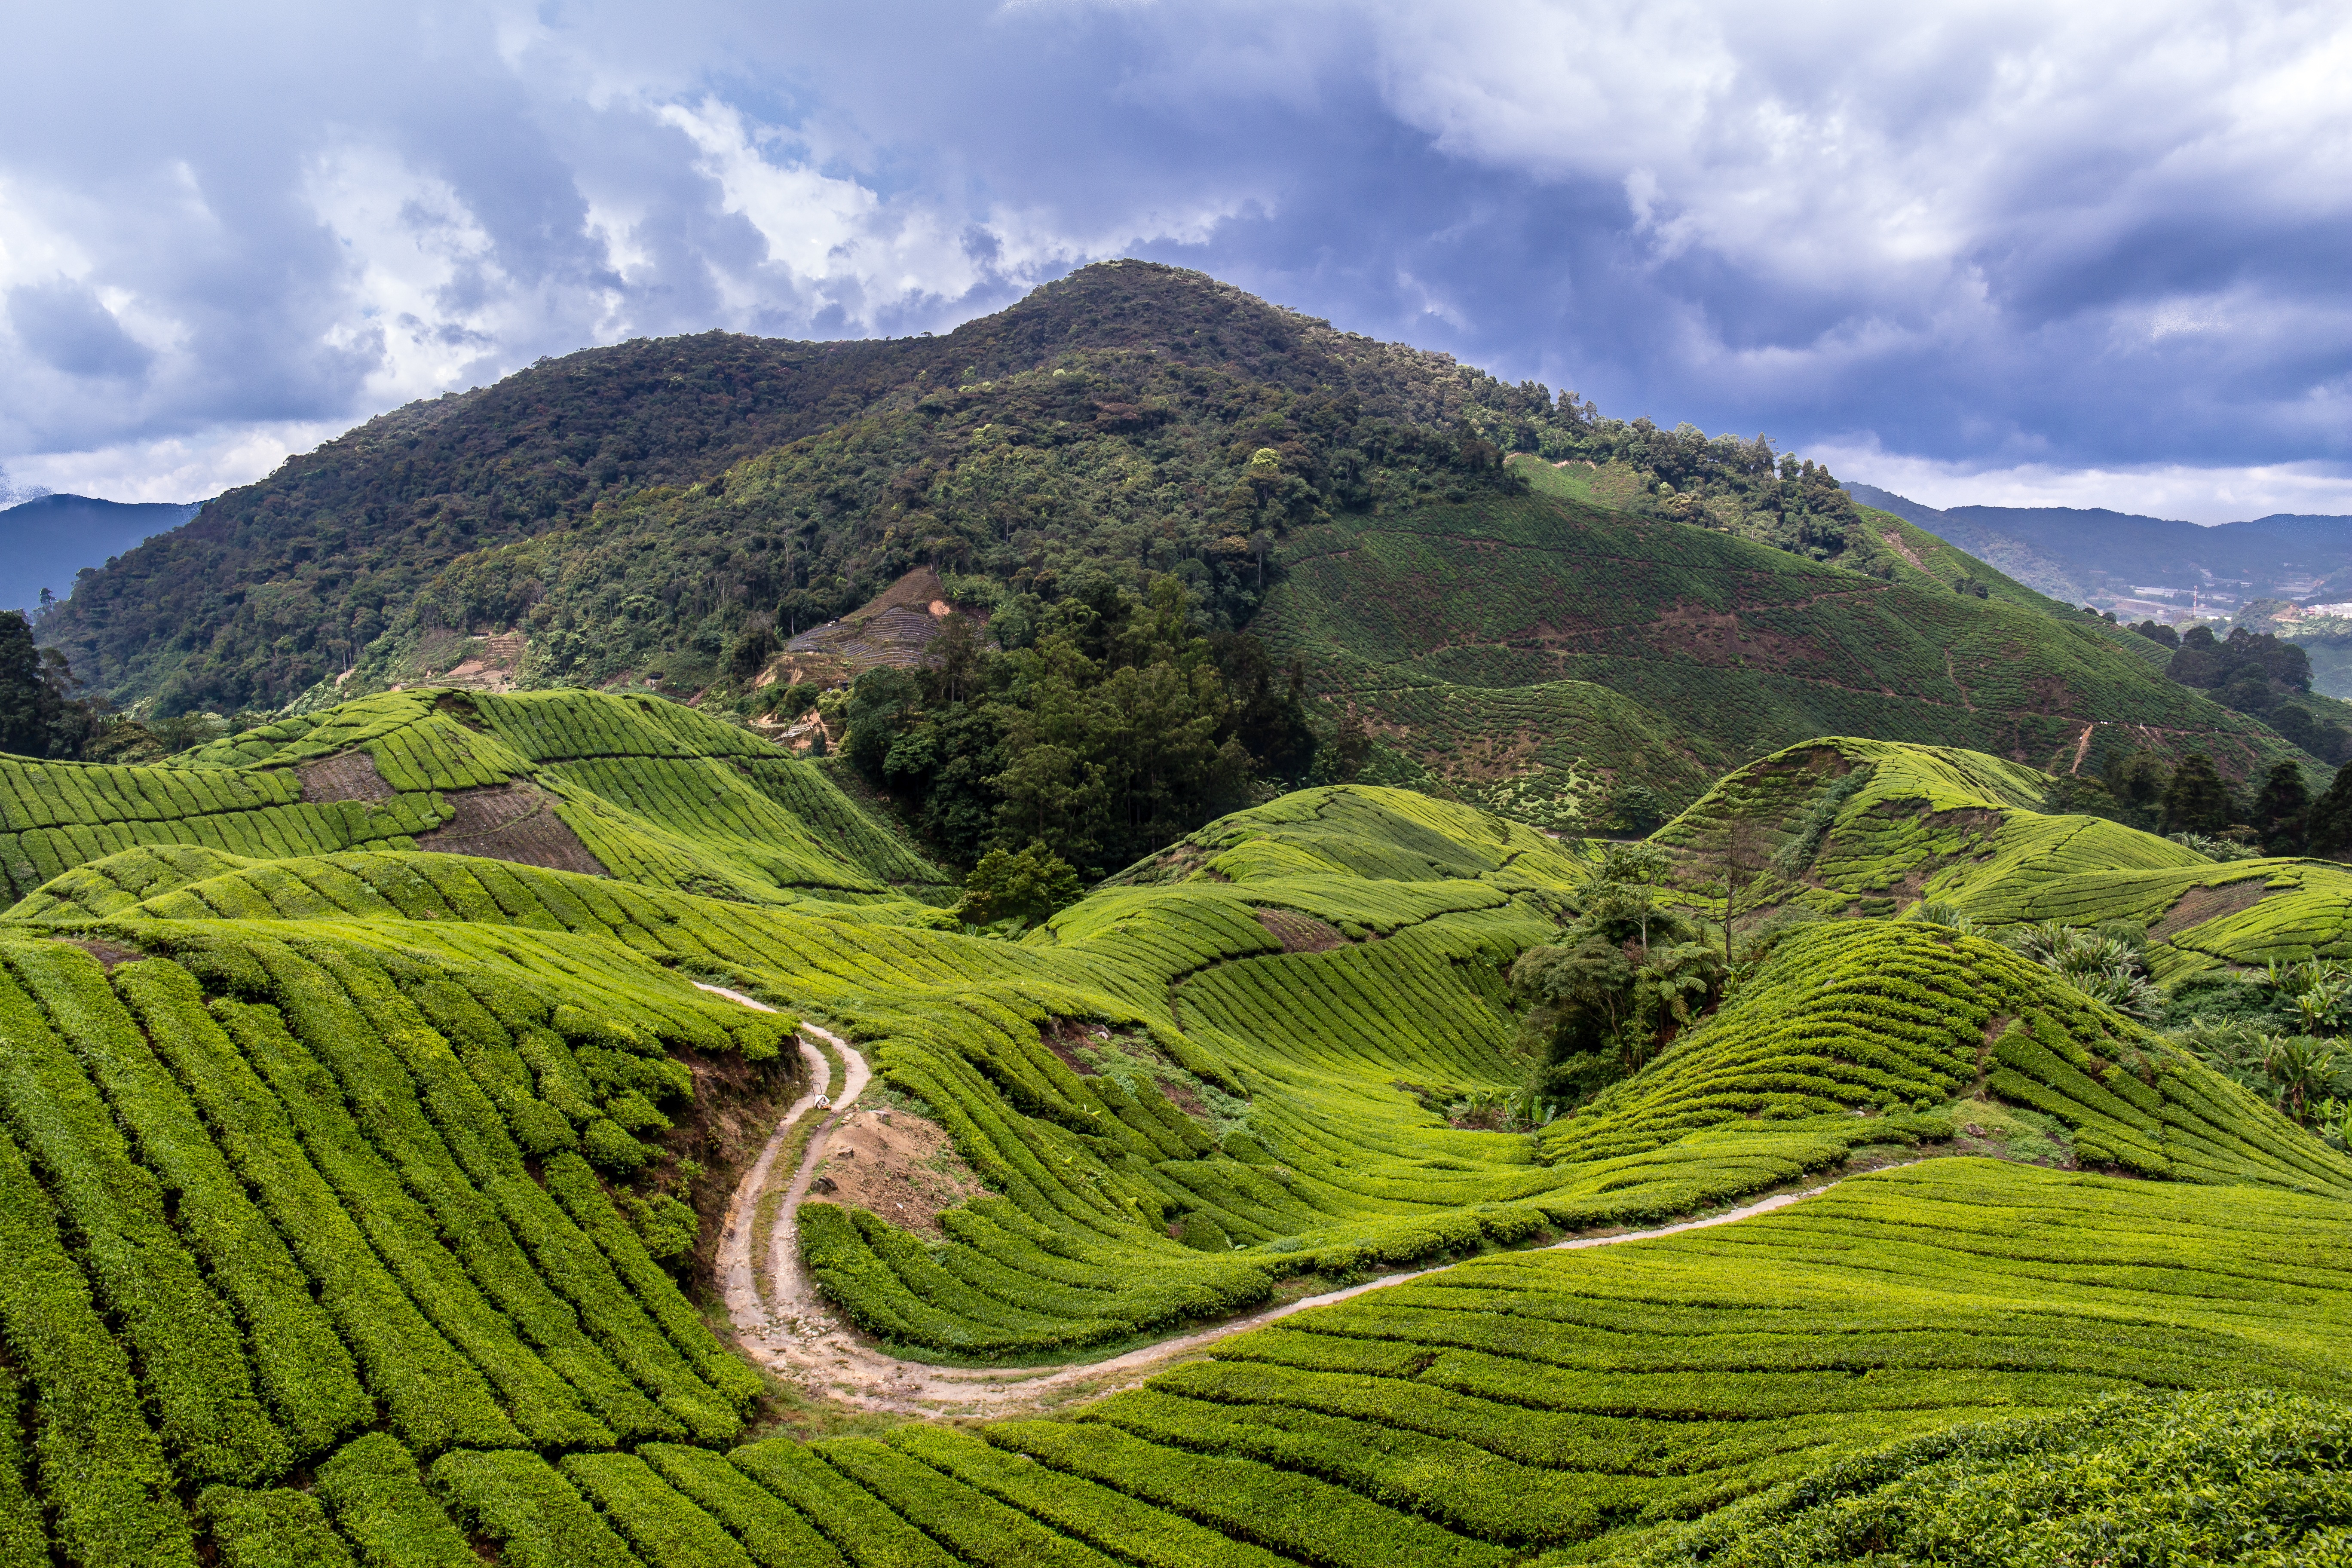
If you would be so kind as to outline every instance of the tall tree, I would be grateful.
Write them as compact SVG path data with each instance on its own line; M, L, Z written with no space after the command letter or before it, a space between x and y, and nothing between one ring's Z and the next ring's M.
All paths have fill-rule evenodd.
M2252 824L2260 834L2267 854L2290 855L2301 852L2311 798L2299 764L2290 758L2273 765L2255 798L2250 813Z
M2340 770L2327 790L2313 804L2306 814L2308 853L2343 860L2352 849L2352 766Z
M48 756L56 698L44 676L42 658L35 645L29 623L20 610L0 611L0 752L37 757Z
M2205 753L2193 752L2184 759L2167 785L2163 796L2164 828L2168 833L2218 834L2231 826L2237 807L2229 785Z

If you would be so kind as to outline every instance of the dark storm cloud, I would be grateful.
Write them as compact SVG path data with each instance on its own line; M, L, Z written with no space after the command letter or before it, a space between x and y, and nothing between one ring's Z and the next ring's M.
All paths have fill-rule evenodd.
M7 292L7 320L20 342L45 364L69 376L104 380L131 379L142 374L153 358L152 352L132 339L88 288L64 280L22 284Z
M2341 278L2352 235L2352 116L2336 86L2352 65L2352 29L2324 6L1983 6L1915 17L1853 4L1779 14L1702 5L1108 4L605 5L39 8L0 26L21 71L0 107L0 460L47 483L175 499L246 477L360 416L589 342L713 326L805 336L938 330L1089 258L1139 253L1198 267L1350 329L1406 339L1640 414L1832 450L1874 479L2210 472L2201 502L2262 490L2303 510L2352 510L2352 315Z

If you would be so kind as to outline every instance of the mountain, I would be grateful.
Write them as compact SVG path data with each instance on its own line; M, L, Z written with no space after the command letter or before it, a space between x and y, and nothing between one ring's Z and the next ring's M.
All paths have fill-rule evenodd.
M2112 752L2209 751L2233 778L2290 755L2328 765L2150 668L2149 647L1888 513L1859 507L1826 469L1755 441L1605 417L1583 400L1333 329L1193 272L1132 261L1089 267L946 336L824 345L708 334L584 352L370 422L89 577L40 629L86 681L152 712L309 710L419 682L652 690L720 714L808 728L806 689L889 666L820 716L833 742L848 732L862 776L957 864L1035 836L1081 868L1103 873L1265 788L1361 773L1577 829L1655 821L1730 766L1825 731L1977 747L2063 772L2106 767ZM981 631L951 677L903 672L952 617Z
M68 494L47 494L0 510L0 610L16 608L29 615L38 610L44 588L62 601L74 593L81 571L107 571L117 558L151 538L171 532L197 514L202 503L124 503Z
M2120 618L2228 618L2251 600L2308 598L2332 576L2352 569L2352 517L2279 513L2246 521L2207 526L2095 509L1965 506L1939 511L1868 485L1850 484L1846 489L1861 503L1899 515L2058 598L2114 610Z
M1013 941L976 933L932 902L936 877L819 761L655 698L435 689L377 695L260 726L157 767L0 762L0 858L41 879L0 914L0 1543L10 1561L111 1568L254 1563L914 1564L1699 1563L1762 1522L1801 1534L1832 1498L1885 1545L1969 1471L1986 1560L2071 1555L2180 1496L2284 1560L2341 1521L2343 1225L2352 1160L2292 1119L2284 1058L2312 1042L2284 1042L2252 1076L2214 1064L2217 1009L2286 1005L2260 963L2344 953L2352 870L2319 860L2217 863L2118 824L2041 811L2056 778L1987 754L1823 737L1725 776L1634 856L1403 790L1346 784L1286 794L1202 826ZM1556 1016L1596 987L1628 1006L1593 1089L1555 1098ZM2043 962L2037 919L2070 920L2123 971L2127 921L2161 984ZM2049 1466L2100 1478L2091 1501L2041 1496ZM1717 900L1752 847L1763 872Z
M662 629L689 646L701 621L740 617L754 605L804 623L846 614L922 558L987 561L1009 578L1033 556L1099 561L1129 579L1145 563L1217 574L1217 541L1287 514L1396 483L1475 483L1495 455L1465 448L1455 426L1474 409L1550 413L1550 399L1415 351L1348 335L1192 273L1136 263L1094 266L940 338L806 344L721 334L626 343L542 362L490 387L395 410L209 504L187 528L131 554L83 590L43 635L121 701L154 698L168 710L278 706L347 667L388 629L414 634L485 614L511 620L530 605L480 602L466 580L418 606L421 591L461 556L479 564L494 546L562 536L551 551L584 555L622 497L630 518L656 508L692 535L658 556ZM1244 479L1253 454L1272 443L1290 466L1266 479ZM731 500L701 487L761 452ZM790 505L745 512L771 489Z

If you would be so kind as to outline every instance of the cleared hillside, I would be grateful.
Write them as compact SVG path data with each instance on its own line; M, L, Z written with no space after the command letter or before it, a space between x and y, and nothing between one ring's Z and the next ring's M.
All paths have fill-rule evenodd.
M1962 595L1909 561L1883 577L1827 565L1715 531L1595 508L1560 489L1333 522L1300 531L1285 548L1285 577L1254 626L1280 654L1304 658L1321 689L1360 711L1372 732L1422 776L1498 808L1576 824L1574 808L1633 782L1687 801L1702 779L1806 737L1830 733L1966 747L2062 773L2095 768L2110 749L2204 750L2238 775L2289 754L2323 772L2258 722L2168 679L2105 625L2052 614L2021 590L2011 598Z

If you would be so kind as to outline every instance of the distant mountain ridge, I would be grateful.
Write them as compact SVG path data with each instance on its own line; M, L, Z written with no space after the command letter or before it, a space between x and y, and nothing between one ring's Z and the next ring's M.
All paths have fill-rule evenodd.
M0 510L0 611L17 609L33 614L46 587L60 601L71 596L79 571L102 569L112 560L152 537L176 529L197 514L202 503L127 503L70 494L47 494Z
M2114 610L2124 619L2172 610L2227 616L2249 599L2303 599L2352 567L2352 516L2278 513L2253 520L2210 526L2099 509L1970 506L1938 510L1867 484L1849 483L1844 488L1859 502L1889 512L1952 542L2053 597ZM2169 598L2143 594L2151 587L2179 590Z

